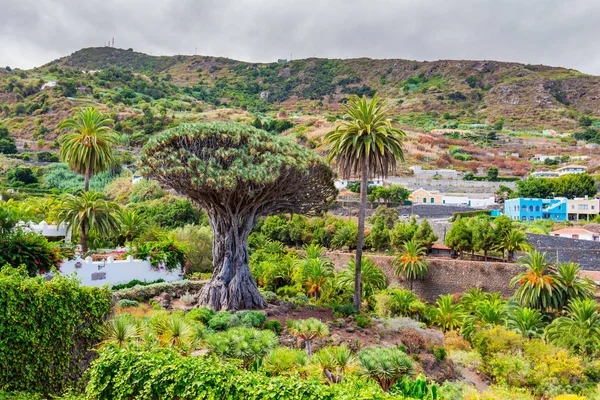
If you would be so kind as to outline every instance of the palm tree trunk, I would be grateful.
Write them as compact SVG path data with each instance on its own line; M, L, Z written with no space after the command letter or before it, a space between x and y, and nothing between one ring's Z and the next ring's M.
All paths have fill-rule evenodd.
M93 173L93 167L95 160L94 154L92 154L90 158L89 164L84 177L85 181L84 186L84 192L88 192L89 190L89 184L91 177Z
M88 238L89 234L85 225L86 224L82 224L81 228L80 237L80 245L82 249L82 252L85 253L88 251Z
M362 301L361 273L362 261L362 254L364 238L364 229L365 225L366 209L368 185L368 166L366 158L364 166L363 164L360 191L360 201L358 227L357 243L355 268L354 297L354 306L359 313Z

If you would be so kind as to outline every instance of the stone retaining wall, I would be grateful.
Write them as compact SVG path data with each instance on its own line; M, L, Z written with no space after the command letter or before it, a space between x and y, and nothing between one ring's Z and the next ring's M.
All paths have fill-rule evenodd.
M539 252L547 252L549 257L552 261L567 262L578 262L583 270L600 271L600 242L549 236L551 235L528 234L529 241Z

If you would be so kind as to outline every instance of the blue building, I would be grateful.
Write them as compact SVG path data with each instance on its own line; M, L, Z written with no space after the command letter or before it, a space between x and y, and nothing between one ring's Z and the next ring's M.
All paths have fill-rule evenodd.
M556 221L563 221L567 219L567 202L566 198L543 199L535 198L518 198L506 200L504 204L504 214L513 220L530 221L541 219L547 220L552 219Z

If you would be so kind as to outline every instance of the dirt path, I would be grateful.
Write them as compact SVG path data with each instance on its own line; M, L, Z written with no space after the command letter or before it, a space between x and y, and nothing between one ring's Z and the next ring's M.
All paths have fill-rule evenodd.
M456 365L455 367L457 372L462 376L464 382L468 384L473 385L480 393L488 389L489 385L484 381L481 378L476 372L470 369L460 366Z

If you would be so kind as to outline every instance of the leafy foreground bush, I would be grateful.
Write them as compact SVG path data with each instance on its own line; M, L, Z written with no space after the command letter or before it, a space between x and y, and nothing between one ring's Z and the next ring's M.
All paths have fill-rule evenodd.
M317 381L279 376L270 378L260 373L243 370L231 363L225 363L211 357L206 358L182 356L175 351L166 349L143 351L110 347L101 352L98 358L94 361L90 370L90 379L86 391L88 399L101 400L144 399L178 399L182 400L206 398L217 399L278 399L293 400L297 399L334 400L374 400L393 399L394 397L385 393L373 382L359 379L345 381L339 384L328 386Z
M111 300L110 290L80 286L76 279L56 275L51 281L45 281L43 277L28 278L23 276L24 271L5 267L0 273L0 346L0 388L7 390L30 390L34 388L44 393L58 393L65 387L76 383L94 355L89 350L101 340L103 321L110 310Z

